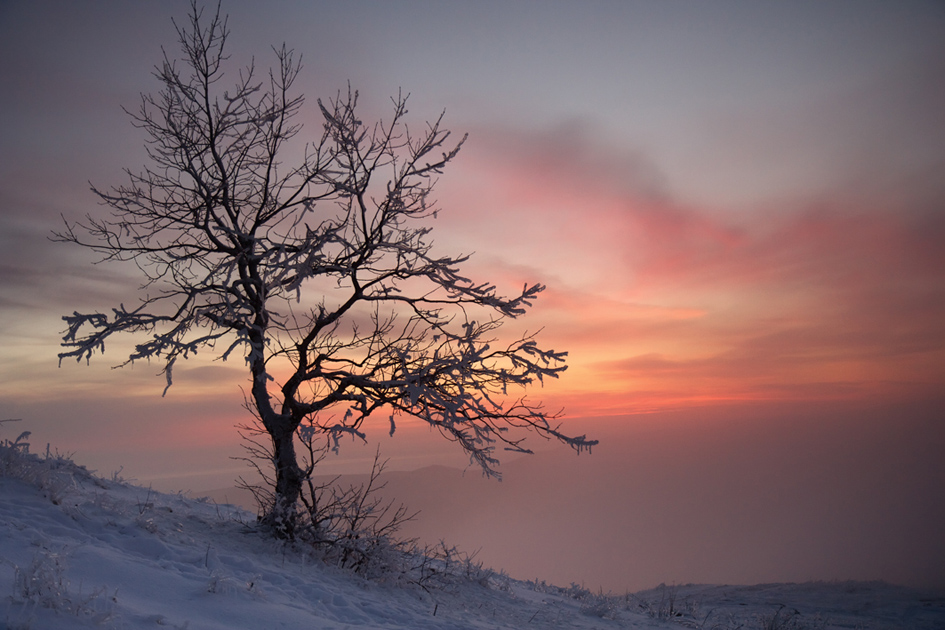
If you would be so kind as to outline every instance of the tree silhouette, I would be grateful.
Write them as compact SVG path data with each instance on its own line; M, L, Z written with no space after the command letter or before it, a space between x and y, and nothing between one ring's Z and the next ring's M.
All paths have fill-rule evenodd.
M562 373L567 353L539 348L532 334L501 344L493 337L505 320L523 315L544 286L528 285L511 298L500 295L493 284L469 281L459 270L468 256L434 256L426 222L438 213L431 195L436 177L457 154L466 138L453 143L439 118L418 130L407 127L406 96L393 97L390 119L366 126L356 114L358 94L351 89L318 106L324 123L319 137L300 146L302 97L291 90L302 68L295 53L284 46L274 50L277 62L262 78L253 65L242 69L229 89L221 89L226 64L227 20L218 10L206 13L193 2L186 26L176 26L182 55L176 61L166 55L154 73L162 88L156 95L145 94L131 121L147 134L146 151L151 164L138 173L126 169L127 184L107 190L91 188L110 211L104 218L89 215L78 223L67 222L55 238L92 249L108 261L133 261L146 279L135 308L119 305L110 314L69 314L60 358L88 359L115 333L135 333L143 337L126 361L160 360L170 388L174 363L208 347L222 360L235 354L244 357L252 378L247 400L272 442L275 500L263 519L291 536L307 469L298 465L296 437L362 435L364 421L375 412L390 414L391 432L398 414L420 418L460 445L487 474L496 474L495 446L526 452L518 427L560 440L580 451L596 442L560 434L553 415L509 390Z

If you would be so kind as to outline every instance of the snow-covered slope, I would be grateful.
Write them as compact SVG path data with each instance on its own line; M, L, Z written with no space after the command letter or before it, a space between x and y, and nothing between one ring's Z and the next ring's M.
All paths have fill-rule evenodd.
M115 480L101 479L63 458L37 458L7 445L0 450L0 627L13 629L106 628L272 629L279 628L471 628L654 628L677 627L728 628L945 628L945 599L885 584L817 584L744 587L698 586L665 587L632 595L605 597L574 587L565 589L509 579L501 574L483 572L470 579L459 572L421 587L405 579L374 583L327 565L309 550L284 545L254 531L252 514L235 507L159 493Z
M511 628L531 623L536 627L598 628L622 627L615 621L595 616L583 599L555 589L538 590L495 574L488 580L468 580L459 574L422 588L405 580L388 583L371 582L322 563L313 552L283 545L254 531L254 515L232 506L223 506L95 477L67 460L52 458L44 461L6 448L0 470L0 552L0 623L9 628L188 628L192 629L281 628ZM646 626L651 620L637 613L635 623Z

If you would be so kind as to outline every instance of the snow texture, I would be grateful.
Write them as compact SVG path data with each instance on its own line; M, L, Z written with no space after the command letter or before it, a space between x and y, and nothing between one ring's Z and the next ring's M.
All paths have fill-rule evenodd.
M715 628L922 629L945 628L945 596L879 583L818 583L747 586L662 586L645 592L615 596L591 593L576 586L561 588L538 582L515 581L500 573L485 570L472 577L458 573L427 587L407 580L369 581L325 564L315 552L274 541L254 530L255 516L236 507L178 495L163 494L114 479L102 479L62 457L29 455L24 443L0 442L0 629L114 628L118 629L183 628L198 630L303 628L456 629L553 628Z

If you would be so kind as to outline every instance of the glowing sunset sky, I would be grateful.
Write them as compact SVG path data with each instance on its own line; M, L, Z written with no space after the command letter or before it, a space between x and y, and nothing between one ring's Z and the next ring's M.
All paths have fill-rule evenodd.
M361 92L364 121L388 115L389 96L409 91L411 118L418 124L446 110L445 125L470 139L437 187L442 212L433 227L437 248L475 253L467 273L515 292L525 281L549 285L522 326L542 330L545 344L571 353L566 375L532 394L575 419L731 405L855 404L936 401L939 440L945 388L945 6L940 2L824 2L275 2L228 1L233 60L269 67L272 45L284 42L302 53L307 130L319 131L316 103L350 84ZM21 2L0 3L2 158L0 185L0 417L25 418L38 443L49 442L106 473L120 465L140 480L230 471L239 443L232 426L244 419L239 388L247 379L237 361L180 367L167 399L155 365L112 371L123 357L118 343L90 365L56 365L62 314L133 303L134 269L90 265L91 255L47 239L60 220L100 211L87 183L102 187L125 183L120 169L144 165L143 137L120 108L136 109L139 93L158 90L150 72L164 48L177 52L171 17L184 20L187 2ZM432 450L406 459L403 468L437 459Z

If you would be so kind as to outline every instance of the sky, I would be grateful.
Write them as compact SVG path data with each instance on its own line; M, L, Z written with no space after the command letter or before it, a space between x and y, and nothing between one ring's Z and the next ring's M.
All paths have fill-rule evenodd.
M945 76L945 5L939 2L346 2L227 2L234 64L272 61L271 46L285 42L302 54L305 129L318 132L316 98L330 98L349 84L360 92L364 120L388 115L391 95L409 93L410 117L419 124L445 111L445 126L470 139L436 185L442 212L433 224L436 247L475 254L465 270L512 293L527 281L548 286L521 325L540 332L543 344L569 352L568 372L531 394L593 437L596 425L618 445L642 422L659 418L691 443L691 421L747 412L763 427L790 427L794 411L821 408L875 440L858 455L862 461L915 409L931 420L908 424L910 445L945 442ZM121 108L135 109L140 93L159 89L151 71L165 50L176 50L172 18L184 19L188 3L0 1L0 134L0 418L23 418L23 429L104 473L115 471L168 489L221 487L240 470L238 424L246 420L240 389L247 379L237 363L195 363L175 370L175 385L164 399L157 365L112 370L123 359L120 342L90 364L57 364L63 314L133 303L138 282L133 269L92 264L91 254L48 240L62 220L102 211L88 187L123 184L122 169L144 165L143 137ZM408 425L391 441L377 435L396 468L406 470L434 463L464 466L467 459L421 427ZM909 492L945 491L945 468L912 449L899 449L891 460L923 477L902 480ZM789 440L800 450L816 447L817 435L797 424ZM862 490L869 476L860 474L837 487ZM352 446L345 470L369 455ZM601 483L619 473L600 467ZM673 493L698 492L683 482ZM865 415L863 409L904 410Z

